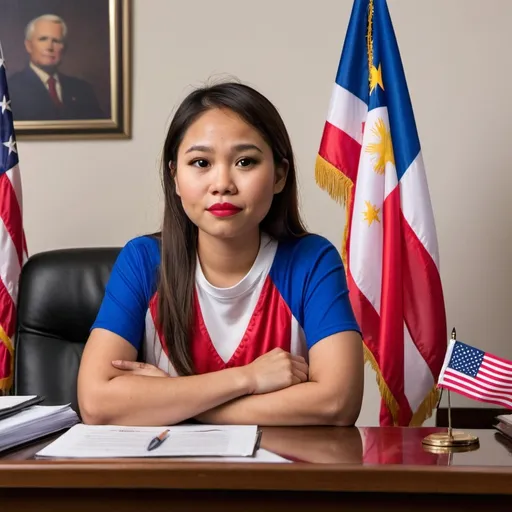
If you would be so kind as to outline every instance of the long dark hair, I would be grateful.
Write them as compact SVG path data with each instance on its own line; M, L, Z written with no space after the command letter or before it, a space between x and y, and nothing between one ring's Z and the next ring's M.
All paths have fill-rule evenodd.
M179 375L190 375L195 373L189 343L192 323L198 229L187 216L175 188L174 175L176 171L178 150L188 128L205 111L215 108L224 108L233 111L258 131L271 148L275 163L280 165L285 158L289 164L286 183L281 193L275 195L268 213L260 224L261 230L278 240L305 235L306 231L300 218L298 206L295 164L290 139L282 119L273 104L260 93L246 85L230 82L205 87L195 90L186 97L177 110L170 125L164 146L162 168L165 205L161 236L161 264L158 281L158 298L157 321L163 335L170 360Z

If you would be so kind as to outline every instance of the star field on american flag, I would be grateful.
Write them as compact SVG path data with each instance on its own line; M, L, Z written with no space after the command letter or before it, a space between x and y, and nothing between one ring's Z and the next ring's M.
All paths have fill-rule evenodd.
M475 377L477 374L484 357L484 352L480 350L460 342L456 340L449 367L462 373Z

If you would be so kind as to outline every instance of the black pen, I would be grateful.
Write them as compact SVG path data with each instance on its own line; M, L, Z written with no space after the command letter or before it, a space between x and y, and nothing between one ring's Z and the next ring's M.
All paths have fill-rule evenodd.
M156 448L162 444L168 436L169 430L170 429L166 429L157 436L151 440L147 448L148 452Z

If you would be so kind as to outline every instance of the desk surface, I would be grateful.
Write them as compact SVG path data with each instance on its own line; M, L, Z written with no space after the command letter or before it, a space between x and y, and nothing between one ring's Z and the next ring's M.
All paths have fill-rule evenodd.
M512 494L512 444L494 430L471 430L481 440L478 449L463 453L442 454L428 453L420 442L429 433L443 430L438 428L361 427L357 428L315 427L263 428L261 446L290 460L293 463L202 463L169 459L74 460L67 459L37 460L33 455L54 438L0 455L0 488L119 489L178 489L229 490L335 491L403 493Z

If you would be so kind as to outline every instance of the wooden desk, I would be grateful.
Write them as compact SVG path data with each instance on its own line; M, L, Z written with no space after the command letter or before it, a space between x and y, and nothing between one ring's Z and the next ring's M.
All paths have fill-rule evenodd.
M166 459L140 460L35 460L34 456L49 440L0 456L0 503L2 512L34 510L58 512L65 511L140 511L187 510L266 512L288 509L299 511L335 510L352 511L435 511L511 510L512 478L512 446L499 434L492 430L471 431L480 437L480 447L475 451L448 455L427 453L420 442L427 433L442 430L438 428L311 428L263 428L262 446L289 458L294 462L279 464L189 462Z

